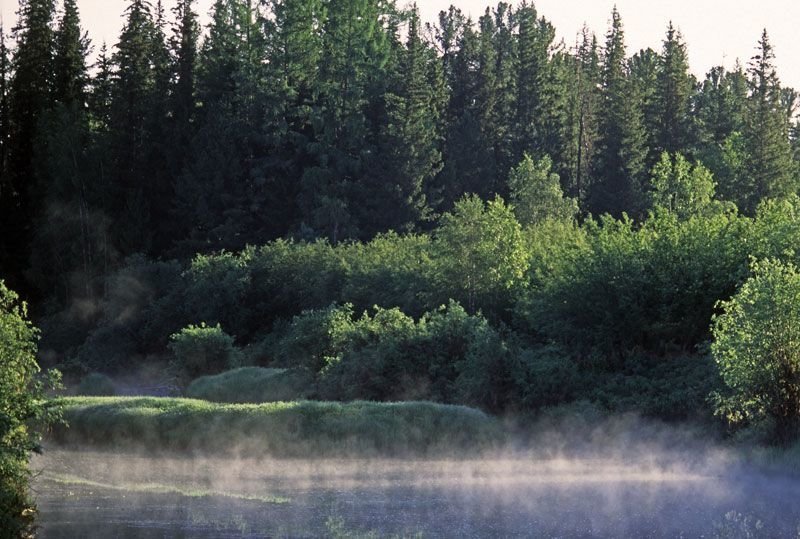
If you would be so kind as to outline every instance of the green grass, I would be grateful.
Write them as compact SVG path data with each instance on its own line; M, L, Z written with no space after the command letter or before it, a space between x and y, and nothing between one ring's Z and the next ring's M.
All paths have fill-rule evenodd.
M310 375L298 370L275 369L254 367L246 367L232 370L216 375L200 377L192 382L186 390L186 396L190 398L227 403L257 403L289 401L307 398L312 380Z
M208 454L234 454L252 456L302 457L392 456L426 456L471 453L494 448L503 443L504 433L499 421L479 411L465 407L421 402L387 403L360 402L346 403L305 401L258 404L221 404L189 399L120 397L66 397L61 400L67 425L54 429L50 440L66 446Z

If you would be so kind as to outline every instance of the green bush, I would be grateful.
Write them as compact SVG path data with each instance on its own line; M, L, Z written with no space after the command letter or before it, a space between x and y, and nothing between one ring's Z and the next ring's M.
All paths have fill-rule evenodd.
M501 317L512 302L512 298L527 284L525 279L529 266L529 258L526 253L521 227L512 210L500 197L486 203L474 194L463 198L457 202L452 212L443 215L434 235L433 251L436 261L436 281L438 286L447 293L449 298L461 302L472 314L480 309L486 313Z
M155 451L255 456L298 457L451 456L461 452L470 453L497 448L506 441L503 429L497 420L479 411L465 407L420 402L388 403L359 402L341 403L300 401L288 403L248 404L217 404L199 400L166 398L73 397L61 399L68 426L60 426L53 431L53 441L70 446L134 450L140 448Z
M731 296L747 274L748 237L750 221L731 213L721 213L679 221L676 215L662 212L652 217L639 228L631 221L618 221L607 217L599 222L590 221L585 226L587 247L575 251L573 246L565 244L567 264L561 264L557 256L553 274L539 276L540 281L516 307L520 322L532 333L558 342L579 356L600 355L611 364L618 365L626 355L640 353L670 354L690 352L708 338L708 326L717 301Z
M77 394L84 396L112 396L116 395L116 387L110 377L100 373L90 373L82 379L77 389Z
M800 432L800 324L800 273L794 265L770 259L753 263L754 274L731 300L721 303L722 313L714 319L712 330L714 339L711 349L727 388L726 392L717 395L717 412L735 424L748 424L771 421L775 424L775 440L785 444L794 440Z
M458 303L453 302L426 314L417 321L397 309L383 309L378 307L356 318L351 305L307 312L296 318L275 341L273 353L277 365L304 367L318 374L320 395L324 398L338 400L363 399L381 401L425 399L439 402L462 403L494 410L500 410L513 395L512 355L500 336L482 316L470 316Z
M271 354L276 366L292 368L297 367L306 369L314 373L320 372L331 361L336 357L343 345L344 335L348 334L352 326L353 308L349 303L342 306L332 305L324 309L305 311L297 316L274 337Z
M54 410L45 400L44 392L46 385L53 387L57 385L57 375L52 373L48 377L49 385L38 379L39 369L36 359L38 332L27 319L26 305L0 281L0 529L5 537L24 537L31 533L34 508L28 492L28 482L30 478L28 463L30 452L38 447L40 436L36 426L45 425L56 417Z
M259 403L300 400L308 397L312 394L313 377L308 371L300 369L275 369L252 367L245 367L214 375L201 377L193 381L186 390L186 397L216 402L231 403Z
M174 334L170 338L169 347L174 356L174 368L180 373L180 377L191 379L197 376L238 366L239 354L234 345L234 338L224 332L219 324L211 327L202 322L199 326L191 325Z

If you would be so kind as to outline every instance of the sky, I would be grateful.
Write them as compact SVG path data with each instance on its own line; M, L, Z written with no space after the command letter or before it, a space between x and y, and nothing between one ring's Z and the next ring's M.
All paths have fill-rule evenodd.
M576 35L585 22L603 41L612 7L616 4L622 16L629 55L648 46L659 50L667 25L671 19L687 41L692 71L701 78L710 67L722 64L730 68L738 57L745 64L752 56L762 29L767 28L776 53L779 76L784 84L800 89L800 40L797 35L800 24L800 2L795 0L535 0L539 13L554 23L559 37L569 45L574 44ZM115 43L123 21L122 15L126 0L77 0L84 26L97 46L104 40L111 46ZM439 11L453 4L476 18L489 6L497 4L497 0L416 0L424 21L434 22ZM18 0L0 0L0 13L7 29L14 24ZM214 0L197 0L197 9L203 16L201 20L207 22L207 13ZM173 0L164 0L166 6L171 6Z

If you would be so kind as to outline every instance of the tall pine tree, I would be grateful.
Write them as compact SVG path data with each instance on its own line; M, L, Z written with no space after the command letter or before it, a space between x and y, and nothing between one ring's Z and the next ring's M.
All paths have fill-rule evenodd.
M612 23L607 38L603 70L603 102L600 116L601 136L594 166L596 181L592 187L590 210L596 214L608 213L617 216L624 212L635 215L642 211L644 202L642 186L646 167L646 135L644 130L640 100L635 94L635 88L628 76L623 27L619 13L615 8L612 13Z
M372 203L379 202L378 211L374 216L378 222L383 221L382 229L412 230L431 217L431 210L427 198L433 180L443 166L440 145L440 116L444 103L444 97L436 90L442 88L436 81L442 77L431 70L438 67L438 60L420 35L421 27L418 10L414 4L409 17L406 46L401 56L397 91L387 95L388 120L382 132L381 158L384 162L384 176L381 180L381 188Z
M116 244L122 253L147 252L152 248L153 232L151 217L153 185L149 160L154 140L152 131L163 105L158 102L164 99L164 95L158 93L162 74L157 72L161 59L157 57L154 41L159 33L152 14L150 4L144 0L131 0L126 11L127 19L112 59L115 69L115 75L112 94L111 121L113 183L114 187L107 212L118 217L114 233Z
M28 261L33 222L41 206L41 186L36 186L34 170L34 146L38 134L37 130L41 117L51 106L51 93L53 85L53 36L52 23L55 13L54 0L20 0L18 12L18 24L12 32L16 46L12 64L13 72L9 89L9 110L8 167L0 191L0 229L5 231L0 240L0 257L3 261L3 272L12 287L24 293L30 289L24 285L23 273Z
M66 105L75 105L82 109L86 99L86 88L88 81L88 75L85 61L88 55L90 46L87 36L82 33L76 0L64 0L64 11L55 34L54 74L53 95L54 100Z
M765 29L758 44L758 52L751 60L748 70L750 93L746 116L744 135L745 145L748 156L748 174L752 182L752 191L745 193L740 203L744 211L753 212L759 201L765 198L783 197L796 191L797 186L792 159L792 153L789 138L789 122L781 101L781 89L774 63L775 56Z
M670 22L664 42L659 64L657 87L658 127L655 151L673 153L686 151L693 146L692 131L691 99L694 85L689 70L687 51L680 32Z

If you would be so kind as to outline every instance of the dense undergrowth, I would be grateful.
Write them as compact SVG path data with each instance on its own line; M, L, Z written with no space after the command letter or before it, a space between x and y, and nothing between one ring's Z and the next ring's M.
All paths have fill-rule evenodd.
M711 416L714 408L707 395L721 388L718 370L708 351L710 323L718 301L729 299L750 276L753 257L795 262L794 239L800 230L800 199L764 202L754 217L741 216L731 207L720 203L687 218L660 209L642 223L606 218L579 223L551 218L522 228L508 205L466 199L429 235L386 234L366 243L293 242L281 240L235 253L199 255L189 264L136 257L107 280L108 292L89 317L67 309L44 320L43 357L70 372L130 373L146 360L172 360L173 374L186 386L191 379L245 366L292 369L311 379L306 397L330 400L426 400L475 406L494 413L527 412L587 399L612 412L635 411L669 421Z

